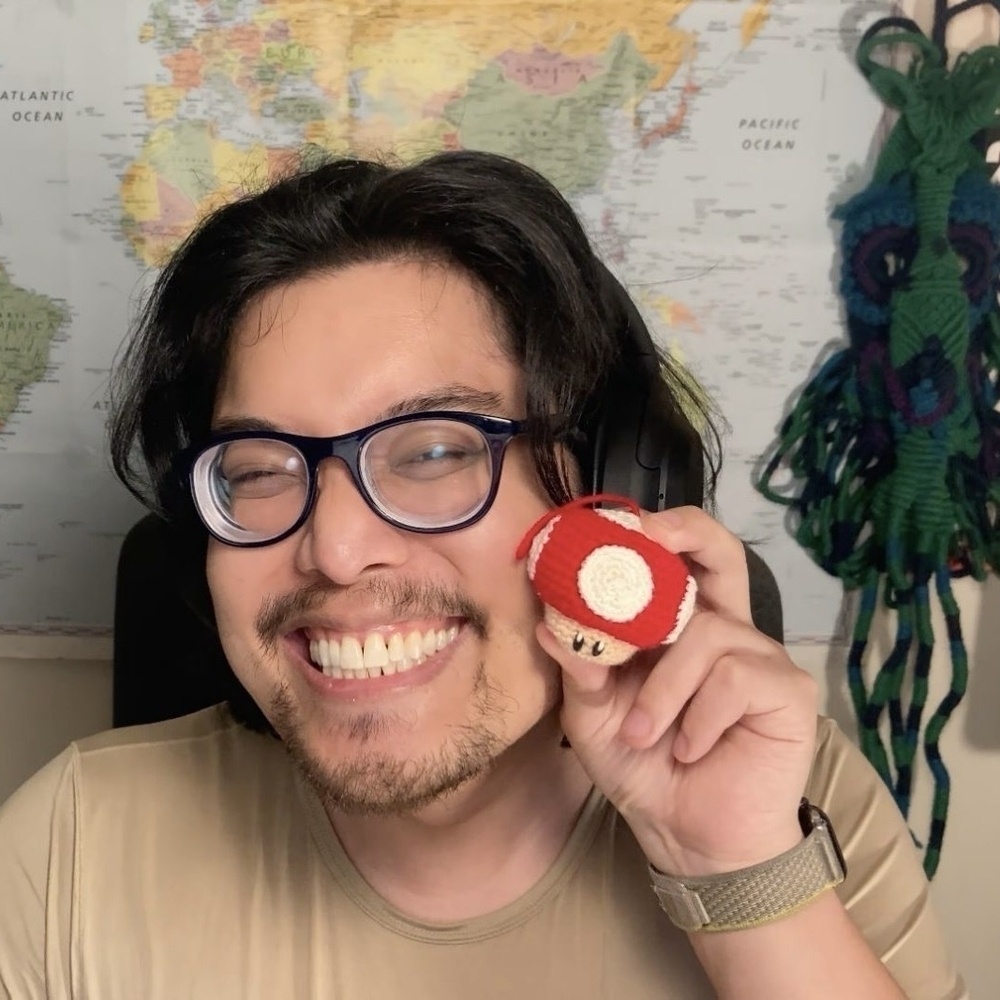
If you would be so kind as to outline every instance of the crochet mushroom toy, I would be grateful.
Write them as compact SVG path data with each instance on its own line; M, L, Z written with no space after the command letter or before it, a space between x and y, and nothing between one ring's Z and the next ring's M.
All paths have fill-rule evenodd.
M611 666L626 662L636 651L675 641L693 613L697 587L684 560L652 540L642 531L638 505L626 498L607 493L579 498L550 511L530 528L516 550L517 559L527 558L527 572L534 589L544 605L544 621L563 647ZM594 504L611 501L620 507L597 509Z

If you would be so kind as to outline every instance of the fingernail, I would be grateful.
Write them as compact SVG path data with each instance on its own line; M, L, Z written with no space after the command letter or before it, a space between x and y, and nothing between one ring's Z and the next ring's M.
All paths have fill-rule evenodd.
M633 708L627 715L620 728L619 735L627 742L635 744L644 742L652 731L652 721L648 714L639 708Z

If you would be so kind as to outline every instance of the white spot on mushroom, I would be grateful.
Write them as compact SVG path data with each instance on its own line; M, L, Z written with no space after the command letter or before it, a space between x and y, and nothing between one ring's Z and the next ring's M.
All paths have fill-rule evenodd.
M631 511L622 509L612 509L603 508L595 510L595 513L602 517L630 530L642 531L641 522L640 518Z
M651 601L653 594L653 575L650 567L642 555L632 548L616 545L605 545L597 548L584 559L577 574L577 584L581 598L591 611L609 621L621 623L634 619Z
M526 566L529 579L534 580L538 560L542 550L552 533L555 526L561 518L557 516L546 523L531 542L526 562Z
M691 618L695 610L697 587L694 577L689 575L686 582L685 591L678 609L674 626L670 632L663 641L663 644L671 644L676 640Z

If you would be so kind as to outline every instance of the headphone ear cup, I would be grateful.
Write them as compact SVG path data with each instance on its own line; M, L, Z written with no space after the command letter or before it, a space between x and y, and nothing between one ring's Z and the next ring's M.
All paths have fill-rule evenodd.
M651 401L648 387L631 386L620 405L607 407L594 436L591 491L615 493L633 498L644 510L656 511L671 507L687 505L702 506L704 501L704 468L701 442L690 421L676 419L674 411L666 415Z
M608 492L628 496L649 512L684 505L702 506L704 501L704 462L702 444L698 433L674 400L662 378L659 355L648 330L631 298L611 272L604 268L609 293L613 297L616 313L625 317L624 352L631 365L631 377L613 379L605 389L606 403L596 423L592 441L590 486L593 493Z

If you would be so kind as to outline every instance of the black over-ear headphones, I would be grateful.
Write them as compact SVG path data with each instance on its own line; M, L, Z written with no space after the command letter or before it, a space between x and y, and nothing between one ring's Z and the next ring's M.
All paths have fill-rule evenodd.
M691 505L702 506L704 499L704 463L700 437L676 400L671 404L662 381L660 360L648 329L632 299L614 275L602 264L608 294L617 312L626 319L623 350L632 360L632 375L609 382L605 389L607 399L596 421L592 439L590 490L594 493L611 492L630 497L646 510L655 511L674 506Z

